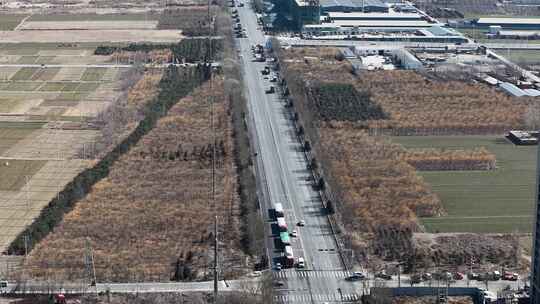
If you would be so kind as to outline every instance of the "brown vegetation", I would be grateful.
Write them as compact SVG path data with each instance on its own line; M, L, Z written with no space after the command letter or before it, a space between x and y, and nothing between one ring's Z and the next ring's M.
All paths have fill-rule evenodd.
M163 49L161 50L153 50L148 52L138 51L133 52L127 51L121 51L113 53L111 61L121 63L147 63L162 64L171 63L173 55L171 49Z
M315 95L321 85L329 83L354 84L360 95L369 96L370 102L381 108L388 116L385 120L376 115L376 120L364 122L361 126L394 135L487 134L499 134L511 129L522 128L526 123L526 112L532 101L514 98L487 86L479 84L472 84L461 81L442 81L429 79L413 71L398 70L394 71L377 71L361 73L357 78L353 75L350 63L338 60L338 50L332 49L303 48L281 51L282 67L288 78L296 81L287 83L290 87L303 86L303 93ZM365 113L359 112L358 122L364 119Z
M204 279L211 264L212 232L215 211L219 216L221 242L228 244L223 250L223 270L228 277L239 270L230 266L242 264L243 255L240 249L239 201L235 190L237 186L232 150L230 117L228 111L228 101L223 94L223 81L215 80L212 89L205 85L177 103L164 118L127 153L118 160L110 170L109 176L97 183L87 197L80 201L55 230L34 249L26 264L27 270L36 278L62 278L71 280L82 279L84 271L85 244L87 240L93 251L98 281L131 281ZM216 158L216 207L211 200L211 158L210 99L215 100Z
M424 171L443 170L492 170L496 168L496 160L495 155L491 153L484 148L480 148L472 150L451 150L429 149L409 149L404 153L401 154L403 160L418 170Z
M393 128L392 133L397 135L424 134L496 134L515 128L521 128L524 124L523 117L527 107L527 103L497 91L484 85L467 83L459 81L432 81L412 71L378 71L360 75L356 84L359 89L367 91L372 94L373 100L381 106L385 112L390 113L390 119L386 121L377 121L369 124L369 128Z
M417 216L436 216L442 214L442 207L438 198L430 190L422 179L416 173L414 168L397 157L396 148L392 143L372 137L363 131L343 129L321 128L321 142L325 143L321 149L330 164L328 173L333 177L342 197L340 201L345 209L341 213L343 220L349 231L356 231L373 232L384 226L410 230L417 230Z

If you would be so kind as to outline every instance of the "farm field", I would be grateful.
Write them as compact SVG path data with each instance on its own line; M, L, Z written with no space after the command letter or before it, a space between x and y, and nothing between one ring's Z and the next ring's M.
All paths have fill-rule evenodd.
M117 14L104 14L76 13L71 14L33 14L26 22L49 22L60 21L64 22L71 21L129 21L152 20L156 20L159 18L159 14L147 13L139 13Z
M139 19L141 20L123 21L124 20L116 21L118 20L102 21L88 20L81 22L81 20L75 21L26 21L21 25L19 26L19 30L122 30L126 29L135 30L147 30L156 29L158 24L157 20L149 20Z
M0 14L0 31L5 31L14 30L17 26L27 15L21 14Z
M524 146L515 146L501 136L401 136L392 138L393 141L401 144L408 148L419 148L428 147L452 149L483 147L496 155L498 169L490 171L444 171L418 172L440 198L447 215L441 217L420 219L427 231L436 232L530 232L532 221L536 160L536 147Z
M71 30L67 31L47 30L42 30L38 31L0 31L3 43L20 43L24 42L29 43L49 43L53 42L64 43L73 43L82 42L97 43L102 41L119 42L125 42L127 43L135 41L152 43L151 42L175 43L180 41L183 37L180 30L146 30L142 31L122 30Z
M81 122L93 117L106 108L122 91L118 86L127 68L109 68L105 67L97 69L84 67L87 62L93 64L109 60L110 56L94 56L92 44L67 45L26 43L20 44L4 44L0 45L0 62L27 64L54 63L68 65L64 67L0 67L0 207L3 213L0 225L7 228L0 233L0 251L4 251L20 232L39 215L41 210L79 173L91 165L95 143L100 135L100 131L86 128ZM85 151L85 158L81 157L81 151ZM70 68L71 64L83 65Z

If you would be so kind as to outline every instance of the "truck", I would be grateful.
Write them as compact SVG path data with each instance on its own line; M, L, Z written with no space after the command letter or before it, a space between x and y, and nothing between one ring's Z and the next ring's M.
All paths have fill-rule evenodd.
M294 267L295 261L292 248L291 246L285 246L285 250L283 258L283 263L285 267L289 268Z
M276 203L275 206L275 214L276 218L279 217L283 217L284 215L284 211L282 203Z
M284 217L278 217L277 220L278 226L280 230L280 232L284 232L287 231L287 227L288 228L286 223Z
M283 245L286 246L291 244L289 234L286 230L285 232L280 232L280 239Z

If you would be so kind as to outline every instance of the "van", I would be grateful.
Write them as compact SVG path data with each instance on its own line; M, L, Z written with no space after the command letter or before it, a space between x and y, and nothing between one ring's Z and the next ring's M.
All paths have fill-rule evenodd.
M300 268L305 268L305 262L303 257L299 257L297 263L297 267Z

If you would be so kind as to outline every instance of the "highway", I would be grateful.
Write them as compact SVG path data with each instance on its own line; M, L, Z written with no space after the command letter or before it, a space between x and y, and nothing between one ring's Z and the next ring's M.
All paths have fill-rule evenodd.
M336 241L331 231L329 222L317 193L312 189L307 164L288 112L278 94L265 94L265 89L273 84L260 73L266 63L254 62L250 45L260 44L264 45L266 39L258 27L255 14L249 7L237 7L242 25L247 31L248 38L237 39L243 69L245 92L248 100L249 116L249 124L255 145L258 180L263 181L262 206L263 210L273 209L273 205L278 202L283 204L287 223L290 231L296 228L299 237L291 238L295 257L303 257L306 261L306 270L332 272L339 275L332 277L301 276L302 271L286 270L288 275L285 279L279 276L286 271L275 271L274 276L278 279L282 278L286 285L279 288L276 300L290 302L293 296L315 303L321 303L338 294L351 301L357 298L352 284L344 281L346 273L337 250ZM271 212L265 212L271 254L274 266L282 250L276 237L277 229ZM305 227L297 227L296 223L301 220L305 221Z

